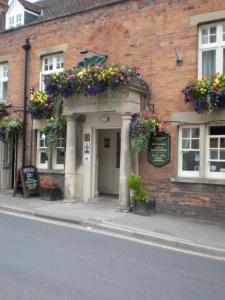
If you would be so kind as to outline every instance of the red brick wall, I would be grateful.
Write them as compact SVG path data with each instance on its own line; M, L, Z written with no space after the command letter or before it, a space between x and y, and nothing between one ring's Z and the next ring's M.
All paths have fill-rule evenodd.
M189 21L190 16L225 9L225 0L214 1L210 0L161 0L151 1L137 0L124 3L83 13L66 18L62 18L41 24L28 27L6 33L0 34L0 55L11 54L9 72L10 76L9 87L10 98L16 106L22 106L23 96L23 70L24 54L22 48L25 39L29 38L31 43L29 77L29 86L39 87L40 60L36 55L36 49L67 43L69 48L65 53L65 68L70 68L81 60L80 49L87 48L109 54L109 62L119 62L140 65L142 74L150 86L152 94L151 100L155 105L155 112L165 120L169 119L172 112L193 111L192 105L185 105L182 98L181 91L188 81L197 75L197 40L198 32L197 27L191 27ZM197 213L204 212L204 215L218 215L224 213L225 201L225 188L221 186L211 186L195 184L179 184L171 183L170 178L176 175L177 154L176 147L176 128L168 125L168 131L171 135L172 146L171 153L171 162L163 168L157 168L149 164L144 153L140 159L140 172L144 179L145 185L152 193L156 197L159 209L164 210L178 211L183 208L188 213ZM177 66L175 52L177 46L184 62L182 66ZM29 138L26 143L29 147Z

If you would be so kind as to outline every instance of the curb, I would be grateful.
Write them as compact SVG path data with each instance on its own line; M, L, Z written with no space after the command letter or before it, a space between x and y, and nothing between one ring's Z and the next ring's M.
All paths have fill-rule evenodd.
M91 227L91 228L116 234L126 237L138 239L139 240L173 248L180 250L184 250L193 252L197 254L202 254L211 256L222 259L225 259L225 249L221 248L216 248L194 243L190 241L176 238L161 234L157 234L153 232L146 231L130 227L125 226L121 226L116 224L104 221L92 220L82 220L77 218L75 219L68 218L52 215L47 214L24 209L16 208L8 206L0 205L0 210L2 211L14 213L41 218L41 219L50 220L72 224L78 225L84 227Z

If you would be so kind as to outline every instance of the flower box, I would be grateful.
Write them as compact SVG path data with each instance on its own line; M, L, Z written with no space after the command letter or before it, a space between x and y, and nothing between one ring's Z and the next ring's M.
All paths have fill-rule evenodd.
M40 198L44 200L53 201L58 200L62 200L63 198L62 192L60 187L57 187L53 188L40 188Z
M156 204L155 199L154 200L144 201L140 201L134 200L133 212L136 214L144 216L148 216L154 213L155 211Z

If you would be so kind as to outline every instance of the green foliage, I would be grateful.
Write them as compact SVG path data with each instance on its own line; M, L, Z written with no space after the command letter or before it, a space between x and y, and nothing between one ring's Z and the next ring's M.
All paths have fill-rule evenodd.
M134 174L130 174L128 178L128 186L131 190L135 191L134 192L133 196L134 200L139 201L149 201L150 194L144 189L142 181L141 176L136 175Z
M12 137L16 135L20 132L22 131L22 122L17 118L15 119L6 119L1 121L0 124L0 131L2 138L5 142L8 142Z
M53 112L53 116L48 120L47 119L47 124L45 128L44 129L44 133L46 134L48 147L51 151L52 150L57 146L57 141L59 136L64 132L65 132L66 126L66 122L65 118L61 115L62 107L62 98L63 97L59 96L55 98L55 103Z
M142 184L141 183L141 176L136 175L132 174L130 174L128 178L128 187L133 190L136 190L140 188Z

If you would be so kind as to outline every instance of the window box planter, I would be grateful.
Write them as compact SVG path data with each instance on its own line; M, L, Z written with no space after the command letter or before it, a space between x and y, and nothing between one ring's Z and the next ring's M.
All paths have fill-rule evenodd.
M53 188L40 188L40 198L44 200L53 201L58 200L62 200L63 198L62 192L60 187L57 187Z
M140 201L134 200L133 212L136 214L146 216L148 216L154 213L155 211L156 203L155 198L154 200L146 201Z

